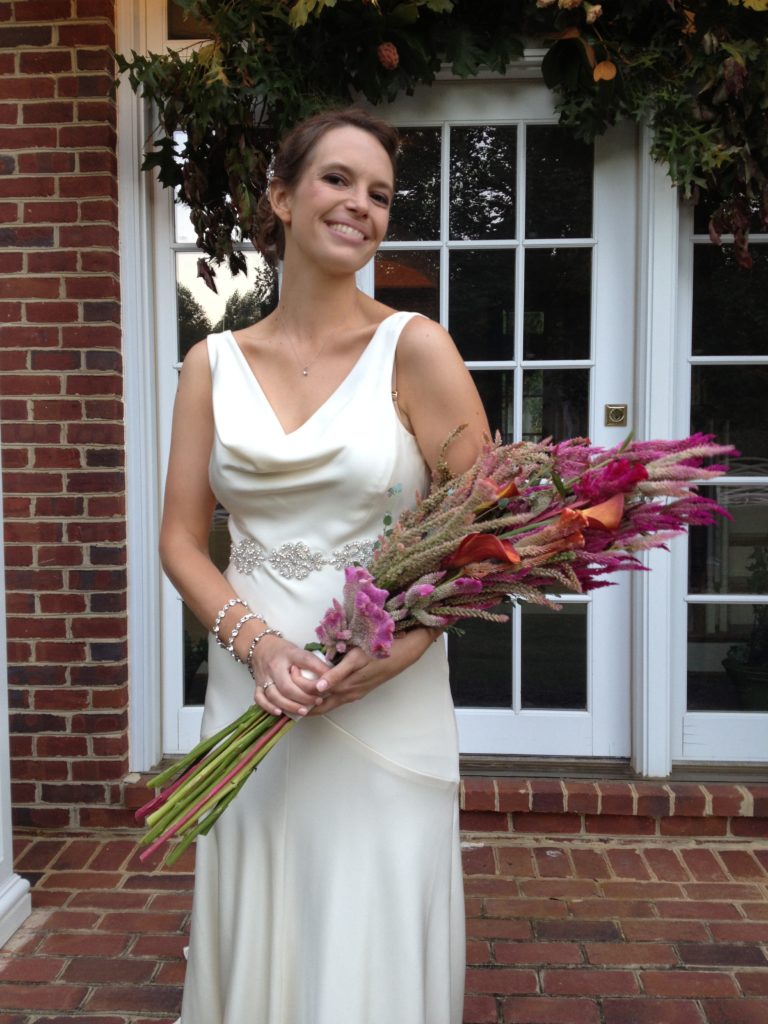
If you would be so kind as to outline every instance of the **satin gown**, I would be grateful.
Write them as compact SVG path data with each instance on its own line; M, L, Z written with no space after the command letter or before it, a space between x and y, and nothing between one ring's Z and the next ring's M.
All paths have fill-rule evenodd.
M265 760L207 837L199 839L189 955L181 1022L189 1024L461 1024L465 958L463 893L458 831L458 750L444 645L439 641L414 665L357 702L298 723ZM428 472L415 441L399 419L391 397L393 363L399 334L412 313L395 313L381 323L353 369L327 401L299 428L286 434L230 331L209 337L215 429L210 471L211 487L228 512L233 556L226 574L236 592L296 645L315 639L314 628L343 583L343 566L366 556L388 512L394 517L428 486ZM250 674L211 640L203 735L208 736L239 715L254 699Z

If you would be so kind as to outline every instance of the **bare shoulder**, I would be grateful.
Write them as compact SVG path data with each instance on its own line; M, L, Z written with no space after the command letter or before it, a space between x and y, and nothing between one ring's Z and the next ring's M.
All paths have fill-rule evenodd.
M193 345L186 354L182 364L180 380L191 385L210 385L211 376L208 347L208 341L205 339Z
M427 362L448 357L460 359L456 346L450 334L439 323L420 315L415 315L403 327L398 346L398 361L408 365L418 366Z

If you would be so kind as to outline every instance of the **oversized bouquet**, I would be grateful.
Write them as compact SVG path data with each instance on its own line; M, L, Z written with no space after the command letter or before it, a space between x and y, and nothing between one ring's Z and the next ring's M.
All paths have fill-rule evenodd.
M679 441L628 442L613 449L597 448L583 438L555 443L488 444L470 470L452 478L445 462L445 449L456 434L447 440L430 493L393 523L385 517L385 531L376 542L372 565L347 567L341 600L334 600L316 630L318 642L306 645L335 661L351 646L359 646L375 657L387 657L395 635L420 626L448 629L471 617L504 622L507 617L491 610L505 600L522 600L556 607L550 595L562 591L585 592L610 583L604 577L619 570L644 568L636 553L659 546L690 525L707 525L724 512L714 501L697 493L696 483L723 474L724 466L703 463L734 451L701 433ZM172 864L200 833L205 835L267 753L295 722L286 716L274 717L254 705L232 724L204 742L153 781L157 788L172 783L137 812L137 819L148 823L143 860L173 837L180 839L166 860Z

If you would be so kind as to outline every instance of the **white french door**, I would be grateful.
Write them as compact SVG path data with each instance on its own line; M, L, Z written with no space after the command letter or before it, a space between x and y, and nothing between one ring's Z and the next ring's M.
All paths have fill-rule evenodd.
M680 762L768 762L768 419L765 408L768 385L768 315L764 298L768 280L768 235L756 226L749 242L754 266L749 271L738 266L729 247L721 249L709 243L705 209L683 211L681 237L681 297L679 355L679 386L680 432L699 429L735 446L741 454L730 460L728 476L702 490L725 508L729 515L710 527L691 529L689 543L675 549L675 592L673 630L673 758Z
M360 275L361 285L395 307L419 310L442 322L453 334L487 406L490 422L506 439L585 436L605 445L621 442L632 427L635 224L635 138L632 128L616 129L593 147L574 142L557 124L549 92L540 81L444 82L384 111L402 129L403 150L390 234L373 264ZM624 579L618 586L587 596L567 596L558 614L530 606L514 609L508 626L470 626L463 638L449 640L453 689L458 710L462 750L467 753L623 757L629 755L630 587ZM158 304L158 378L162 453L166 453L178 361L204 310L212 325L220 312L191 270L197 257L182 215L157 191L155 226L159 294L168 298ZM204 636L167 582L163 597L164 751L186 750L197 739L205 681ZM237 290L243 299L259 278L255 257L250 280L216 278L224 298ZM225 524L214 524L211 549L226 557Z
M606 446L620 442L631 429L635 269L635 137L631 128L617 129L592 147L574 141L557 123L549 91L538 81L444 82L386 109L385 114L401 127L403 143L391 229L372 270L376 295L393 306L414 309L440 320L452 333L483 397L491 425L507 440L588 436ZM513 608L509 625L470 623L462 637L449 639L452 681L463 753L622 757L630 754L630 588L625 578L618 586L587 596L565 596L559 613L531 606Z

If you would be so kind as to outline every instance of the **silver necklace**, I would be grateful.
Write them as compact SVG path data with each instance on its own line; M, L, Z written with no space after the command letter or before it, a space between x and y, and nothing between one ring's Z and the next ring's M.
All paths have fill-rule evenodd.
M312 358L307 363L303 363L298 357L293 340L290 335L286 333L286 337L290 346L294 359L302 375L306 378L309 374L309 370L319 357L323 350L327 342L327 338L323 341Z

